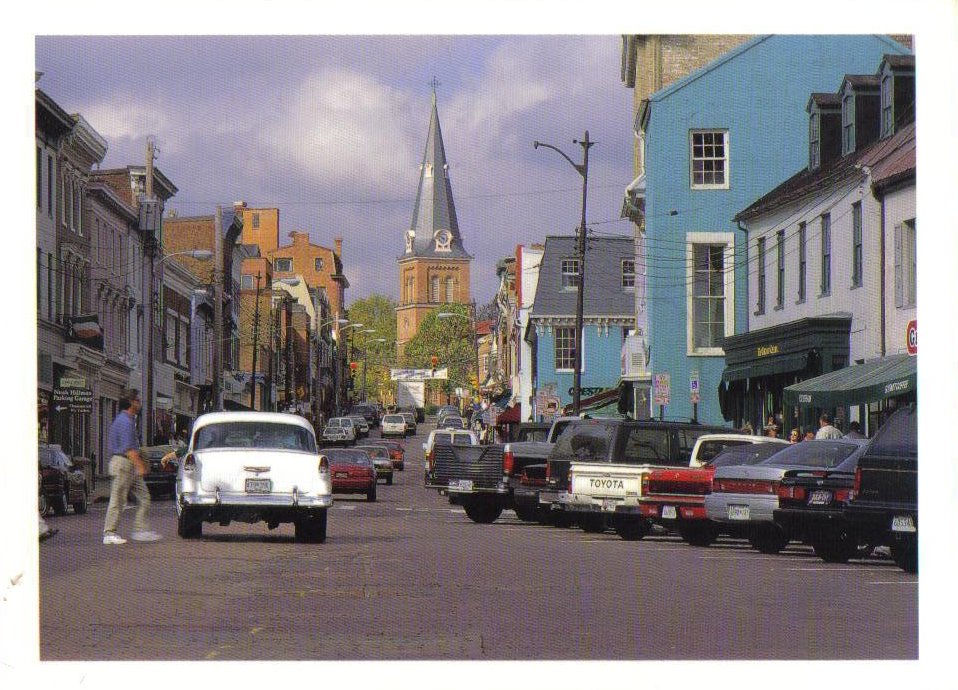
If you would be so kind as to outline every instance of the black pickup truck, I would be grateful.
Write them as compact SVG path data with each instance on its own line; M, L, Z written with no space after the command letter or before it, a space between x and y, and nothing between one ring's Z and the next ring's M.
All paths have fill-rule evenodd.
M916 573L918 568L918 522L917 489L918 466L917 447L917 406L912 404L893 413L879 430L858 462L853 488L854 498L847 503L843 512L847 525L857 533L859 538L871 544L890 546L892 557L898 566L907 572Z
M512 458L504 453L504 446L500 444L481 446L457 446L436 444L433 449L432 470L426 477L426 487L435 489L450 496L451 501L462 505L468 517L475 522L485 524L494 522L505 508L512 508L511 491L507 473L512 470L507 464Z

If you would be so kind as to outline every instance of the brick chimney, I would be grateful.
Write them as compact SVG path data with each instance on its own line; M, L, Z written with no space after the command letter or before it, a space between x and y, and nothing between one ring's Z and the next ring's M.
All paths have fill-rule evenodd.
M342 258L342 246L343 238L339 237L334 239L335 254L341 258Z

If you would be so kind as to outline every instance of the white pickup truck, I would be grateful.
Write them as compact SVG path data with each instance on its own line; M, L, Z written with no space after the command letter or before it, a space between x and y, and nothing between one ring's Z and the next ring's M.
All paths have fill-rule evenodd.
M643 514L643 478L653 470L664 467L689 467L692 451L698 437L708 433L729 432L727 428L681 422L650 420L636 421L625 419L585 419L560 437L548 461L548 488L556 494L556 500L551 506L557 524L577 523L584 531L601 532L609 525L625 540L640 539L650 531L652 522Z

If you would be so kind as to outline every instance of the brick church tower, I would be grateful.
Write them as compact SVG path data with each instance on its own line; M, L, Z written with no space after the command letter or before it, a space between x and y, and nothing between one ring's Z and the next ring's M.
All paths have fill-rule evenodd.
M406 231L404 252L399 258L400 299L397 309L397 349L400 356L406 343L414 336L426 315L447 303L471 304L470 285L470 266L473 257L465 251L458 224L440 126L434 89L432 97L432 108L424 155L420 170L418 190L410 229Z

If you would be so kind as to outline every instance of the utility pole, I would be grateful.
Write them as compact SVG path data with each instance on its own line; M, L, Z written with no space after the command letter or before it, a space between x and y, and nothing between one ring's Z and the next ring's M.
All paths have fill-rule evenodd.
M145 435L144 441L146 445L153 445L155 421L154 394L154 348L156 320L157 297L155 287L155 257L157 246L156 225L158 220L155 216L159 209L153 198L153 179L154 145L152 139L148 138L146 150L145 194L141 202L140 224L143 235L143 243L149 260L148 283L148 306L146 374L145 409L144 429Z
M261 273L258 271L256 278L256 283L254 320L253 339L252 366L250 409L255 410L257 362L258 338L258 329Z
M223 335L223 309L221 292L222 288L222 253L221 249L222 235L222 207L217 205L215 213L213 251L213 284L212 288L214 304L214 336L213 359L212 394L212 405L213 411L219 411L223 409L221 384Z
M284 296L284 305L286 330L285 353L285 402L288 412L291 408L292 394L293 353L292 348L292 305L289 296Z

